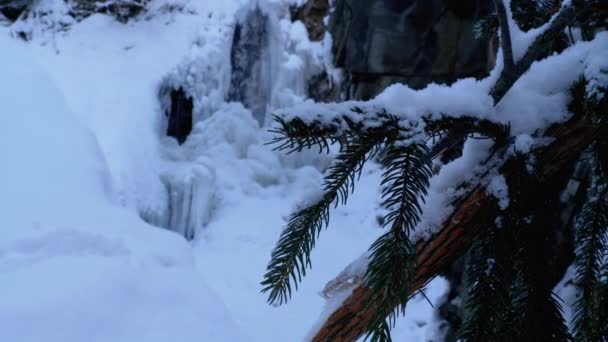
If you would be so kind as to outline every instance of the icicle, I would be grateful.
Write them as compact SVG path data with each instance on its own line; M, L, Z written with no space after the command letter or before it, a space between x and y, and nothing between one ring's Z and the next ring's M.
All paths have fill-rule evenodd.
M212 169L201 163L180 162L175 164L172 168L163 174L162 179L167 188L169 195L169 207L167 220L168 224L167 228L183 235L186 239L191 240L195 237L197 231L205 225L209 220L215 194L215 174Z

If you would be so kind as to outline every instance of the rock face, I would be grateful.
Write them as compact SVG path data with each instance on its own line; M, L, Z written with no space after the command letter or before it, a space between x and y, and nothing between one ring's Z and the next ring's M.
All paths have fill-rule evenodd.
M320 41L324 38L326 31L324 20L324 18L328 15L330 7L328 0L310 0L303 6L298 8L293 12L292 17L294 21L299 20L303 22L307 29L310 41Z
M171 104L169 109L166 113L168 120L167 135L176 138L179 144L183 143L191 132L193 124L193 101L192 97L188 96L182 88L177 89L173 89L170 93Z
M474 28L476 22L493 11L491 0L338 0L330 21L329 30L333 38L332 50L335 56L334 65L344 68L351 77L350 88L347 97L365 100L373 97L389 85L395 83L403 83L415 89L422 88L432 82L449 84L460 78L485 76L490 71L492 58L489 47L489 42L475 37Z
M228 96L228 101L240 102L247 108L251 110L261 126L264 121L267 106L270 102L272 89L272 77L270 49L270 38L271 30L269 16L263 12L259 6L255 6L236 24L234 32L230 59L232 69L230 86Z

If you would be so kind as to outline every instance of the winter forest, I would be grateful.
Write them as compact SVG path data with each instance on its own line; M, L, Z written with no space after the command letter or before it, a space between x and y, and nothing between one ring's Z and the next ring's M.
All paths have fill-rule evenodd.
M0 342L49 342L406 341L423 342L608 341L608 0L0 0Z

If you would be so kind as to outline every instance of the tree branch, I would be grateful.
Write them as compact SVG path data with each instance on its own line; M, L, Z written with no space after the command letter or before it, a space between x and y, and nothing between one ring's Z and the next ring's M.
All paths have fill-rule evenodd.
M500 41L503 53L503 57L504 65L503 73L508 74L513 73L514 63L513 50L509 26L509 23L505 6L504 0L494 0L497 11L497 15L500 32L501 34Z
M413 295L452 261L464 253L475 239L478 232L478 224L488 219L488 215L492 215L491 199L487 196L484 187L477 186L471 193L456 204L456 210L446 222L440 232L430 241L421 241L417 243L417 267L416 274L409 290ZM538 169L536 171L546 182L553 181L562 175L564 170L572 166L578 158L580 154L593 139L599 131L598 127L591 125L588 118L582 115L578 115L567 123L550 130L549 135L555 138L554 142L546 148L536 151ZM345 299L341 306L335 310L313 336L312 341L318 342L325 341L354 341L363 334L374 313L374 309L366 305L374 292L363 284L359 284L354 289L349 297ZM512 172L506 165L501 172L507 176Z
M508 70L505 63L505 68L501 74L490 94L494 100L495 105L499 102L513 86L517 80L527 72L532 64L551 49L554 40L565 28L573 23L578 15L583 15L590 10L590 6L584 7L580 6L576 8L570 5L563 8L544 32L537 37L521 59L515 64L511 70ZM501 27L501 32L503 36L501 39L505 45L503 38L505 34L502 31L502 24ZM503 1L497 0L497 3Z
M416 244L417 256L415 277L408 290L413 295L456 258L463 254L471 245L478 233L479 224L493 214L492 200L488 197L484 188L478 184L470 193L455 204L456 209L437 235L429 241L421 241ZM555 38L576 20L577 16L585 16L591 7L579 4L576 8L571 5L565 6L550 23L545 31L537 37L520 60L515 64L506 17L506 10L503 1L496 0L501 22L502 36L507 38L502 41L505 58L505 67L490 93L496 105L503 98L516 82L520 78L526 73L534 62L551 52L552 44ZM551 182L563 178L564 171L572 167L582 152L598 133L599 129L591 124L589 118L579 113L571 120L550 130L547 135L556 138L552 144L535 152L536 157L537 173L544 181ZM367 305L374 292L355 275L349 274L347 281L355 279L352 292L313 334L312 341L353 341L362 336L375 312L372 306ZM338 281L331 281L331 287L346 288ZM506 165L501 171L506 177L512 172Z

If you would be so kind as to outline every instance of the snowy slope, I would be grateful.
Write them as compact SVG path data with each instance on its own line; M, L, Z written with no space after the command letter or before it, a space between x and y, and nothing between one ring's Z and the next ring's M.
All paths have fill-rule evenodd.
M234 340L242 337L219 298L205 284L195 270L194 261L186 243L176 235L145 224L135 214L116 205L111 191L109 170L94 135L71 111L60 89L54 85L44 70L29 59L31 52L3 36L0 41L3 47L3 62L0 71L0 101L4 104L1 117L0 154L3 160L0 180L3 233L0 239L0 324L2 341L168 341L174 339L182 341L199 341L201 335L220 341Z
M319 190L323 171L331 158L310 153L286 156L263 144L271 138L242 105L222 103L226 75L212 74L214 81L205 95L208 115L197 123L186 144L179 146L164 134L165 123L158 95L159 85L181 65L203 60L215 72L228 72L225 56L229 56L230 30L240 7L248 5L246 0L186 2L186 11L166 13L160 10L169 0L152 1L149 13L124 25L104 15L94 15L60 33L39 28L27 44L11 37L15 28L0 26L0 100L2 104L0 144L0 190L3 230L0 240L0 340L5 341L274 341L298 341L304 339L323 313L325 302L317 293L350 262L361 254L380 233L376 220L378 169L370 164L350 204L334 211L329 229L323 233L313 254L313 268L290 303L281 307L268 306L258 284L288 214L307 194ZM282 40L274 106L291 105L302 99L302 79L317 53L301 36L301 25L281 21L277 26ZM145 223L140 216L151 222L163 221L172 200L165 181L191 183L192 171L201 169L209 171L205 186L193 187L202 193L201 211L187 214L204 216L197 238L191 244L178 234ZM407 316L399 321L393 336L396 340L433 340L438 330L432 307L420 296L410 302ZM430 284L427 295L435 303L446 292L446 282L440 279ZM270 5L280 14L285 2L276 0Z

